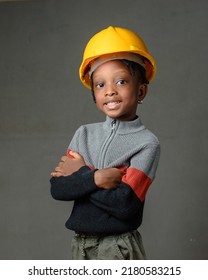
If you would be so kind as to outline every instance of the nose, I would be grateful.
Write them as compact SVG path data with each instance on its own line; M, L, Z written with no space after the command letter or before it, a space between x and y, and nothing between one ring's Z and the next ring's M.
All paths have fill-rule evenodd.
M108 96L112 96L117 94L117 92L113 86L114 85L108 85L107 89L106 87L106 91L105 95Z

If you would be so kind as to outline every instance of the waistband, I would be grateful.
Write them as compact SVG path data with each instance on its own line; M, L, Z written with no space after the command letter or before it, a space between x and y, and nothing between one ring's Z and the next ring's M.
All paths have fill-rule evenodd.
M92 237L96 238L96 237L98 238L110 236L122 235L129 234L136 232L138 230L134 230L125 232L107 233L95 233L91 232L93 233L85 232L75 232L75 235L82 238L87 238L87 237L91 238L89 237L94 238Z
M92 237L103 237L111 235L115 235L116 234L108 233L96 233L82 232L75 232L75 235L83 238Z

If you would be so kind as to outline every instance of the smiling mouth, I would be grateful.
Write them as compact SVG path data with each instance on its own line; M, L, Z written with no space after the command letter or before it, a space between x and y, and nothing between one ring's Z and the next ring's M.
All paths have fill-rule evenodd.
M108 109L117 109L119 106L121 102L122 101L111 101L104 103L104 106Z

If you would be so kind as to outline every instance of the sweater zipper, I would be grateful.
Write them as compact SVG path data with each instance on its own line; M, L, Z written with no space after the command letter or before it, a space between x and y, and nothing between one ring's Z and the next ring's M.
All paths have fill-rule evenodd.
M116 125L116 120L113 120L111 123L111 130L114 130Z
M109 135L106 139L102 147L101 146L101 151L99 156L98 167L99 168L104 168L105 158L106 154L112 140L113 140L116 130L116 120L113 120L111 123L111 130Z

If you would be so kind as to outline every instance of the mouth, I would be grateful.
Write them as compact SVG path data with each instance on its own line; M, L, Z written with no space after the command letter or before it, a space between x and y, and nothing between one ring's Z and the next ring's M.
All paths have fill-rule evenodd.
M122 101L116 100L114 101L109 101L105 103L104 102L104 106L108 109L112 109L110 110L115 109L116 109L120 106L121 102Z

